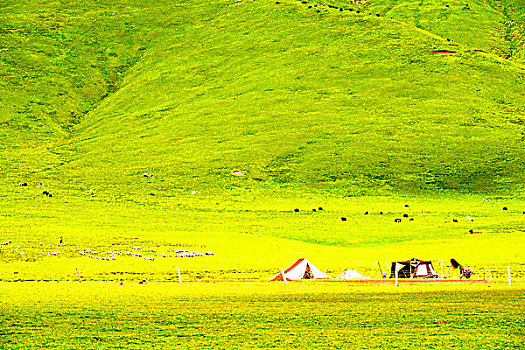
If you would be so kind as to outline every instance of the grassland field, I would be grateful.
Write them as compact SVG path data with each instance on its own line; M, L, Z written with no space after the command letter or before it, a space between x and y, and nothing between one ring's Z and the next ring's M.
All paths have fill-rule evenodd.
M525 7L520 0L449 0L304 1L286 0L164 2L160 0L62 1L5 0L0 6L0 349L75 348L393 348L519 349L523 347L525 220L525 45ZM353 268L372 280L382 280L391 262L413 258L432 260L439 275L455 282L394 285L390 278L384 283L271 283L267 280L302 256L333 277ZM451 257L475 271L472 281L457 283L459 271L449 269ZM214 255L175 257L174 250L210 252ZM506 284L510 265L513 285Z
M443 260L446 271L451 257L475 269L479 277L491 268L497 277L506 278L506 266L510 265L517 278L523 278L523 220L522 201L514 199L450 198L336 198L280 198L257 196L249 200L243 195L236 201L223 197L224 202L217 202L218 198L190 193L183 201L161 196L148 197L144 203L111 203L101 194L63 199L59 193L51 198L41 195L38 188L19 187L18 214L3 216L5 234L2 241L12 241L1 248L2 266L2 280L76 280L76 266L88 280L146 279L161 280L177 280L176 267L180 267L186 279L245 279L266 280L301 256L308 258L318 267L338 275L345 269L356 269L367 273L372 278L381 277L377 264L378 260L383 270L387 269L386 262L416 258L433 260L438 270L438 261ZM216 255L191 258L162 257L178 249L203 252L210 251ZM98 252L100 257L112 257L107 251L122 253L113 261L88 259L86 248ZM155 258L153 262L125 256L134 247L141 246L143 255ZM61 252L60 256L49 256L50 252ZM67 245L58 246L61 236ZM320 207L324 210L311 211Z
M184 284L151 283L144 285L133 284L60 282L30 283L0 284L0 300L2 348L19 349L54 348L58 349L81 348L97 349L118 348L132 349L199 348L211 346L217 348L314 348L397 349L418 348L441 349L446 348L469 349L519 349L522 345L524 288L511 288L490 284L466 285L368 286L349 284L333 284L310 282L285 284L259 283L194 283Z

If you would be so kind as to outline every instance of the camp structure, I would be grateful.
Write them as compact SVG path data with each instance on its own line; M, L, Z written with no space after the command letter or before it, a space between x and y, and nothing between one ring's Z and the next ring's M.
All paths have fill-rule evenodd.
M365 277L358 272L354 270L345 270L342 274L337 277L337 279L352 280L357 280L366 279L366 277Z
M472 270L461 265L455 259L451 259L451 264L454 269L459 268L460 274L460 281L464 276L467 280L468 279L475 273Z
M284 275L287 280L315 279L324 279L333 278L323 273L323 272L318 269L310 262L304 258L299 259L286 269L284 271ZM269 281L283 281L283 274L279 273Z
M432 265L431 261L424 261L414 258L408 261L392 262L390 278L394 278L397 269L398 278L439 278L435 271Z

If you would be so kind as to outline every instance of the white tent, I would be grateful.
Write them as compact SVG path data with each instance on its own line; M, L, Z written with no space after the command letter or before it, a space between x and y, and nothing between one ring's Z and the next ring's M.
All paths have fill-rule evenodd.
M339 279L344 279L348 280L355 279L366 279L366 277L365 277L358 272L354 270L345 270L342 274L337 277Z
M299 259L285 270L284 269L284 274L287 280L313 279L320 279L333 278L328 276L318 269L310 262L304 258ZM283 279L282 273L279 273L270 280L273 281L282 281Z

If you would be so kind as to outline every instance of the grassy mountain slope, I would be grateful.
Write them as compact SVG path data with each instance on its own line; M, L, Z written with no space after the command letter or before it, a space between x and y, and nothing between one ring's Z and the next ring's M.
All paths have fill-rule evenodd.
M474 49L484 50L515 61L522 61L522 55L524 42L523 37L524 33L520 16L523 7L515 1L501 0L451 1L421 0L406 1L386 0L379 0L366 3L367 10L397 19Z
M77 189L95 182L102 186L116 183L131 187L135 176L145 171L161 173L178 187L220 188L225 186L258 187L262 184L331 190L347 194L405 192L446 189L477 191L520 189L524 176L517 170L523 158L524 70L521 65L473 50L480 47L490 52L484 34L502 18L491 6L469 5L483 17L485 25L472 29L462 44L446 41L448 27L461 31L457 21L429 22L439 2L430 1L417 6L409 1L346 6L353 12L295 2L239 2L179 4L146 4L139 1L130 3L97 4L58 8L53 2L43 11L22 5L12 6L3 29L13 48L3 62L14 81L3 82L12 97L4 100L3 130L7 156L13 158L3 169L17 177L76 179L67 186ZM247 176L232 181L231 171L239 167ZM392 18L369 16L376 7ZM470 24L480 22L469 13L460 22ZM48 137L54 142L38 149L35 145ZM455 51L453 55L435 54L433 50ZM47 70L26 62L31 57ZM18 58L13 58L19 43L22 47ZM16 147L23 147L19 154L11 154ZM499 43L494 33L489 41ZM449 11L459 11L455 3Z
M524 70L522 66L472 49L395 20L329 9L320 13L296 3L250 2L229 6L198 24L177 28L159 39L127 75L118 91L103 102L76 130L77 134L63 150L84 154L57 172L87 169L102 181L122 180L125 184L144 171L164 174L180 186L187 184L209 187L231 186L231 170L238 168L247 173L243 179L234 179L234 186L256 187L263 183L338 190L346 194L360 193L362 188L378 192L453 189L481 192L522 188L523 178L518 169L523 159ZM196 4L183 10L205 16L204 10ZM453 55L435 54L433 50L455 51Z
M74 3L60 5L50 2L44 4L26 1L22 1L2 8L1 30L3 50L1 57L2 69L5 77L2 81L2 88L9 94L2 94L2 102L4 127L28 129L48 128L53 125L60 128L68 128L75 124L103 98L116 89L115 82L125 69L135 61L140 54L141 32L133 27L130 13L117 2L111 6L100 4L96 2L79 5Z
M63 163L65 159L49 150L50 145L62 142L71 136L71 129L105 97L118 88L118 83L128 67L134 63L145 49L144 28L135 28L132 20L137 20L140 2L120 2L114 1L110 4L93 1L61 3L46 1L11 1L1 3L0 32L0 70L2 78L0 82L0 152L3 161L0 166L10 181L23 180L28 174L37 173ZM144 17L149 14L145 8ZM147 28L150 33L155 28Z

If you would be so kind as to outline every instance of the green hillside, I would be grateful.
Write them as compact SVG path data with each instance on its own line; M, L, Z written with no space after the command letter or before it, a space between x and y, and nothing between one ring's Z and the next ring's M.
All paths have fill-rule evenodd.
M161 2L114 2L106 4L95 2L68 6L50 2L34 7L18 2L5 8L1 35L10 51L1 52L1 69L7 77L2 83L2 153L8 164L1 164L10 181L48 179L58 180L70 189L117 184L124 189L132 187L137 175L148 172L160 175L176 187L217 189L239 186L245 188L287 187L303 191L317 190L345 194L379 194L442 190L515 193L523 188L523 173L518 171L523 160L524 68L520 63L520 49L509 50L510 44L503 32L506 17L524 12L519 4L499 1L473 3L467 12L455 1L446 9L441 1L378 1L359 6L344 2L315 6L294 1L202 2L166 5ZM240 169L246 176L232 179L231 170ZM444 49L455 54L432 53Z

